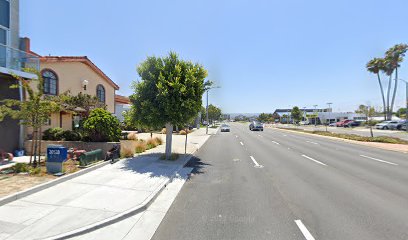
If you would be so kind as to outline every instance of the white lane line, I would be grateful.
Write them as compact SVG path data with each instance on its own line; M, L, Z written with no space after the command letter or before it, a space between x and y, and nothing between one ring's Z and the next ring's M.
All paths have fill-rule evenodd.
M236 138L239 138L237 137L239 136L235 135Z
M272 144L273 143L277 145L279 145L281 144L277 142L272 140Z
M318 145L319 143L314 142L310 141L305 141L312 144Z
M398 164L391 162L390 162L383 160L367 156L363 155L359 155L362 157L366 158L380 162L385 163L392 165L398 165Z
M284 134L282 135L286 137L288 135Z
M302 222L301 220L295 220L295 222L302 233L307 240L315 240L315 239L311 234L306 227Z
M322 165L327 166L326 164L314 159L310 157L305 155L300 155L303 157L315 162Z
M239 143L243 146L244 145L243 142L241 142Z
M255 167L259 168L264 167L258 163L253 156L250 156L251 160L254 162L255 166Z

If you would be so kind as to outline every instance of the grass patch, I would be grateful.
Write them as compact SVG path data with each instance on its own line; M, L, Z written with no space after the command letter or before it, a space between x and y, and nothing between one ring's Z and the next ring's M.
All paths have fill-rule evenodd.
M284 129L307 133L319 135L339 138L351 140L365 142L378 142L382 143L399 144L403 144L408 145L408 141L398 138L386 136L382 136L372 137L362 136L354 134L347 134L337 133L322 131L306 131L302 129L294 128L281 128Z

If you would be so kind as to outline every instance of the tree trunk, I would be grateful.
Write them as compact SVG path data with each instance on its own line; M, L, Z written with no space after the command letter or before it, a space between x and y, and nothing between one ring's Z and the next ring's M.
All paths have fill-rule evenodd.
M388 88L387 93L387 100L386 113L387 119L385 120L391 120L390 117L390 93L392 82L392 73L389 78Z
M383 104L384 112L384 119L385 121L387 117L386 112L386 103L385 99L384 92L380 77L379 73L377 73L378 80L381 92Z
M396 68L395 71L395 81L393 94L391 104L390 109L391 119L392 117L393 111L393 107L395 102L396 92L397 92L398 80L398 68ZM391 120L390 118L389 120Z
M35 134L35 138L32 140L34 140L33 145L34 143L34 153L33 166L35 167L37 163L37 144L38 132L38 128L35 128L34 132Z
M35 134L34 129L33 130L32 140L30 156L29 165L33 164L32 163L32 161L34 150Z
M186 131L185 145L185 155L187 152L187 139L188 133L188 129L187 127L185 131Z
M171 158L171 153L172 139L173 125L170 123L166 123L165 128L166 126L166 142L165 155L167 160L170 160Z
M38 153L39 157L39 166L41 163L41 154L42 138L42 127L40 127L39 130L39 138L38 136L39 142L39 155Z

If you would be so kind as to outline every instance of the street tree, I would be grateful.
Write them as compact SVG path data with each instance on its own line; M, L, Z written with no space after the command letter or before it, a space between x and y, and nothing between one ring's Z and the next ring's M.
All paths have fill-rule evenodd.
M222 113L221 109L217 107L214 105L210 104L208 107L208 114L209 120L211 124L215 121L216 121L220 120Z
M390 120L392 116L394 104L398 86L398 69L408 48L408 44L397 44L386 51L384 58L375 58L371 60L367 63L366 67L368 71L377 75L377 77L382 97L384 110L384 115L385 119ZM388 78L387 93L385 96L383 86L381 80L380 73L384 73ZM391 92L393 83L393 76L394 78L394 85L393 90L391 96Z
M12 75L19 83L11 86L13 89L21 87L27 93L25 101L22 101L14 99L6 99L2 101L2 116L8 116L14 119L20 120L20 123L33 129L32 146L30 159L30 163L37 167L37 153L39 157L41 153L41 127L49 120L51 113L60 111L61 107L58 103L45 96L43 89L44 85L42 76L36 71L32 69L24 69L26 71L37 75L37 79L28 80L18 76ZM29 84L34 81L35 89ZM34 155L34 160L32 163L32 158Z
M149 57L137 67L137 71L140 77L140 81L133 83L134 93L130 97L132 104L132 116L137 123L153 128L166 127L166 159L171 159L171 150L173 126L186 124L194 118L200 110L202 105L202 97L205 90L205 85L204 80L207 76L207 71L202 65L179 59L178 55L174 52L170 52L168 56L164 57Z
M261 122L268 122L272 121L272 119L273 115L271 114L265 113L261 113L257 118L258 121Z
M384 119L387 119L387 110L386 112L387 107L385 99L384 91L381 79L380 73L385 70L385 60L382 58L374 58L368 62L366 66L367 70L368 71L372 73L377 75L377 79L378 81L381 94L382 98L384 113Z
M300 107L294 106L291 112L292 119L294 120L296 124L300 122L302 118L302 114L299 108Z

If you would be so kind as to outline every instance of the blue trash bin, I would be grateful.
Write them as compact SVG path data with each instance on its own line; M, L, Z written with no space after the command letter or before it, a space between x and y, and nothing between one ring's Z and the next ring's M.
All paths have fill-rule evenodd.
M53 174L62 172L62 165L67 159L67 148L64 147L60 145L48 145L47 148L47 159L46 164L47 172Z

